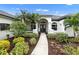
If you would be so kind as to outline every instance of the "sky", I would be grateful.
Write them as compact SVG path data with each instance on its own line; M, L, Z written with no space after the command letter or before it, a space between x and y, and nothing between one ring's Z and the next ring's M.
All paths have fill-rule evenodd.
M76 4L71 5L61 4L0 4L0 10L2 10L9 13L14 15L18 13L20 13L20 9L24 9L31 13L36 13L50 15L62 15L71 14L78 13L79 11L79 4L74 5Z

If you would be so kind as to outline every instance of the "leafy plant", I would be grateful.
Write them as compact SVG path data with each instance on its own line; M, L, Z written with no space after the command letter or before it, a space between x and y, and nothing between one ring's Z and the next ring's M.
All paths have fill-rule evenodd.
M55 39L56 37L56 35L54 34L48 33L50 34L47 34L48 39Z
M35 38L31 38L30 40L30 44L33 45L35 45L37 41Z
M65 33L57 33L55 34L56 36L56 40L62 43L64 42L67 43L68 39L68 35Z
M72 38L68 39L68 42L73 42L71 43L75 42L75 43L79 42L79 37L74 37L76 38Z
M79 47L75 47L68 45L64 47L64 51L69 54L72 55L79 55Z
M22 36L22 34L24 34L26 32L27 28L26 24L25 24L20 21L15 21L17 22L13 22L10 26L11 30L14 34L16 36Z
M38 38L38 35L34 33L30 32L27 32L22 35L25 37L29 37L30 38L35 37L33 38Z
M23 42L20 42L16 43L15 47L13 49L10 54L13 55L22 55L27 54L29 50L29 46L28 43Z
M8 50L10 47L10 42L7 40L0 40L0 49L4 49Z
M8 53L6 49L0 49L0 55L8 55Z
M14 45L15 44L19 42L24 42L25 39L22 37L17 37L19 38L15 38L13 41Z
M0 40L0 55L8 55L8 52L7 51L10 47L10 42L7 40Z

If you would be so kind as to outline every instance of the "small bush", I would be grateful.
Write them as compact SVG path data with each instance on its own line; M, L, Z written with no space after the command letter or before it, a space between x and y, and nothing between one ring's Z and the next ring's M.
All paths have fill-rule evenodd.
M4 49L8 50L10 47L10 42L7 40L0 40L0 49Z
M27 32L22 35L25 37L29 37L30 38L35 37L33 38L38 38L38 35L34 33L30 32Z
M6 49L0 49L0 55L8 55L8 53Z
M54 34L56 35L56 40L60 42L60 43L65 42L67 43L68 37L68 35L64 33L58 33Z
M15 47L13 49L10 54L13 55L22 55L27 54L29 50L29 46L28 43L23 42L20 42L16 43Z
M76 38L72 38L68 39L68 43L69 42L75 43L73 42L78 43L79 41L79 37L74 37Z
M31 38L30 40L30 44L33 45L35 45L37 41L35 38Z
M64 47L64 50L67 54L72 55L79 55L79 47L75 47L68 45Z
M26 32L27 28L26 24L25 24L20 21L15 21L17 22L13 22L10 26L11 30L11 32L13 32L16 37L21 36Z
M22 37L17 37L19 38L15 38L13 41L14 45L15 44L19 42L23 42L24 40L24 38Z
M48 39L55 39L56 38L55 34L48 33L50 34L47 34Z

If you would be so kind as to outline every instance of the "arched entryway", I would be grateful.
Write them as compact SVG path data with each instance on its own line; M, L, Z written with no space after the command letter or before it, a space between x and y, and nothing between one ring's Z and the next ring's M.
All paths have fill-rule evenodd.
M40 31L38 32L43 33L41 32L47 33L48 31L48 21L45 19L40 19L39 24L38 26Z

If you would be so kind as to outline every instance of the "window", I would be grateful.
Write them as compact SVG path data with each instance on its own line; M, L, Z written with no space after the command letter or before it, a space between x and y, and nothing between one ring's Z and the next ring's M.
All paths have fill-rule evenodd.
M36 23L35 22L31 22L31 27L32 31L34 29L36 29Z
M0 30L6 30L11 29L9 27L10 25L9 24L1 23L0 23Z
M53 22L55 23L52 23L52 29L57 30L57 23Z

